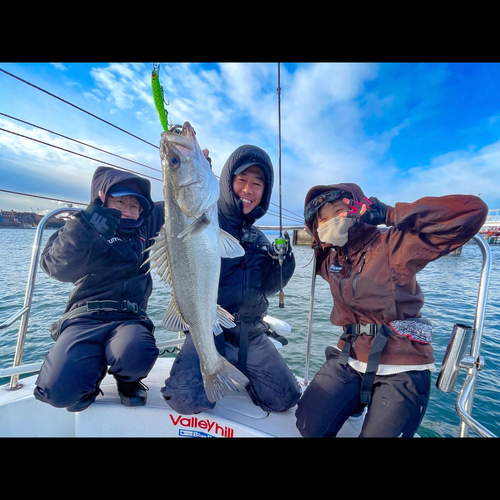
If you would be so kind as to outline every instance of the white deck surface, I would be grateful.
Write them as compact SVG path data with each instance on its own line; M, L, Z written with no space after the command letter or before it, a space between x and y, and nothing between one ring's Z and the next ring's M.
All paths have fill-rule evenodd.
M147 405L142 407L129 408L121 405L116 389L116 382L112 376L106 376L101 385L103 392L89 408L80 413L70 413L63 409L57 409L36 400L32 395L36 376L22 379L23 387L15 391L6 391L0 388L0 437L235 437L301 437L295 426L295 408L283 413L268 413L253 404L244 389L240 392L232 391L224 398L217 402L215 409L195 415L183 416L173 411L160 395L160 390L169 373L173 358L159 358L154 368L143 382L149 387ZM360 421L347 421L339 436L355 436L359 434Z

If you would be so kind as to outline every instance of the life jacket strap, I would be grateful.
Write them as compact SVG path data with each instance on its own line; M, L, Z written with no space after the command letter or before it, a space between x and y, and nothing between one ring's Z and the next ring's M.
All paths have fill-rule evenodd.
M388 336L392 334L392 330L388 325L366 324L353 324L344 326L344 332L340 339L346 342L339 357L338 362L343 365L347 365L350 353L358 336L363 335L367 335L374 336L375 338L371 348L367 363L367 368L362 380L360 392L360 399L363 404L371 404L371 391L376 373L380 362L382 352L388 340Z

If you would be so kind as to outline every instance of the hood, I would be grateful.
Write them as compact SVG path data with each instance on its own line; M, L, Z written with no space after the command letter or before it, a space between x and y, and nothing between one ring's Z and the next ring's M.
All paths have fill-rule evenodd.
M351 193L351 199L359 203L363 203L365 196L361 188L357 184L351 183L341 183L339 184L313 186L306 195L304 206L305 209L309 202L321 194L335 189L345 191ZM318 242L320 241L319 237L313 223L305 222L306 225L313 235L315 240Z
M228 158L222 170L219 181L220 189L220 194L218 202L218 209L233 227L240 227L244 224L251 225L258 219L264 216L269 207L272 191L274 179L273 166L269 155L263 150L256 146L250 145L242 145L235 150ZM266 180L266 184L260 205L256 207L247 215L243 215L243 207L241 202L235 194L232 187L234 172L240 166L251 161L261 164Z
M155 204L151 198L151 185L149 180L140 177L132 173L120 170L110 167L105 167L101 166L96 169L93 176L91 187L91 201L98 197L101 190L105 195L112 186L118 185L126 187L133 187L147 199L152 209L144 210L141 213L141 217L145 219L149 217Z

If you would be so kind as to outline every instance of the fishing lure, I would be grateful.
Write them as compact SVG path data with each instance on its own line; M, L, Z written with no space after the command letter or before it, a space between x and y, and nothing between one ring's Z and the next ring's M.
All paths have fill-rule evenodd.
M160 121L164 130L168 132L168 124L167 117L168 113L164 106L164 95L162 86L160 85L159 76L159 65L153 63L153 69L151 78L152 84L152 89L155 106L159 115Z

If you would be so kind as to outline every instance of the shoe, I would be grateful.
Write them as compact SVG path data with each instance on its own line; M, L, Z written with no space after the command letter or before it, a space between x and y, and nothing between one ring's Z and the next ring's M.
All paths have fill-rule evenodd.
M353 421L357 421L363 418L366 410L366 406L358 410L350 416L349 415L349 420Z
M147 392L149 388L139 381L134 382L117 382L117 387L120 398L123 405L128 407L143 406L146 404L147 396Z

